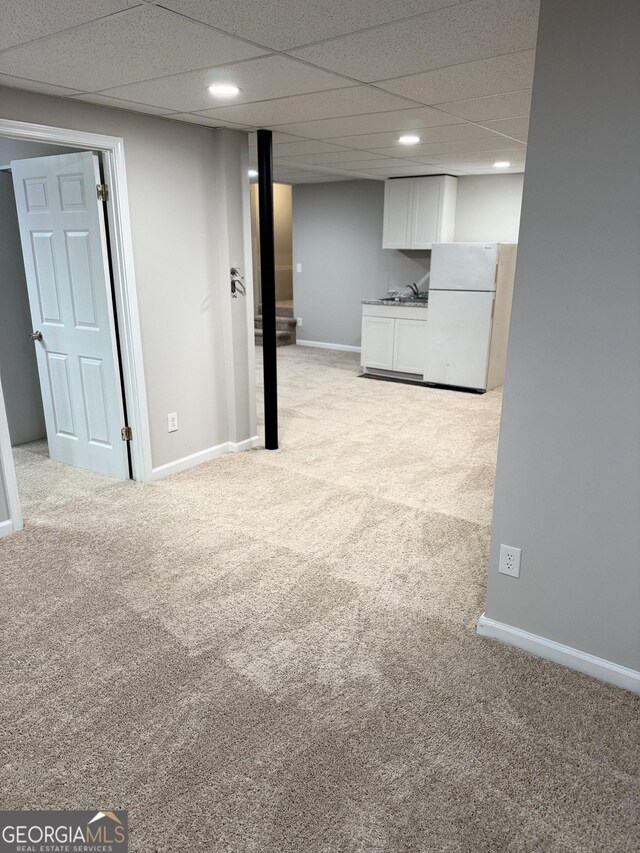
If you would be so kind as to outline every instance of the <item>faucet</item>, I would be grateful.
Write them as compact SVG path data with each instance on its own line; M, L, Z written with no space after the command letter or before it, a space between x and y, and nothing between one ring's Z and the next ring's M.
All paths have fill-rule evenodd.
M418 286L414 283L412 283L408 286L412 293L415 297L419 297L419 291Z

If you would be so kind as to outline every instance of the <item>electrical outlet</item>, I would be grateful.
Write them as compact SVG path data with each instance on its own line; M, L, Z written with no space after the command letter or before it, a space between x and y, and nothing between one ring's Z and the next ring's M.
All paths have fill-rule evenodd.
M296 271L297 273L301 273L302 271L302 265L301 263L297 263L296 266Z
M501 544L500 549L499 565L498 569L499 573L505 574L517 578L520 576L520 571L521 549L519 548Z
M298 317L297 320L297 324L295 324L299 327L303 327L303 321L301 317Z
M178 430L178 416L176 412L168 414L167 418L168 424L168 432L173 432Z

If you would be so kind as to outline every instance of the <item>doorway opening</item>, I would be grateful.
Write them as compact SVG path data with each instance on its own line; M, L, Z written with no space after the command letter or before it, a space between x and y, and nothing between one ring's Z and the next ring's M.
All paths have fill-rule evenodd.
M296 321L294 317L293 284L292 186L287 184L273 183L276 298L276 341L278 346L296 344ZM254 278L254 304L256 308L255 323L255 343L262 345L262 328L260 258L258 187L255 182L250 185L252 245Z
M96 492L124 479L150 480L150 448L132 261L122 140L83 132L0 121L0 196L2 285L0 289L0 536L21 529L24 515Z
M123 420L127 420L121 392L120 359L117 346L117 319L113 305L106 218L99 204L92 204L93 181L103 185L101 155L46 143L0 138L0 262L2 271L0 293L0 364L9 432L23 516L51 501L57 504L108 485L114 476L131 478L130 461L126 446L116 447L119 460L106 467L98 454L85 451L108 441L108 409L115 409ZM96 344L102 318L116 343L114 358L100 358L105 347ZM60 263L63 240L67 264ZM84 178L83 167L89 166L89 184ZM100 225L102 234L91 228ZM77 411L82 400L84 412Z

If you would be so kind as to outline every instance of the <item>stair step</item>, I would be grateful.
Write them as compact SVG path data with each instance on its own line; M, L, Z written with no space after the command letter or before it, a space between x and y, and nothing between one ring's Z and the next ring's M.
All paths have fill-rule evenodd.
M276 305L276 316L284 318L292 318L294 315L292 307L282 306ZM260 304L258 307L258 313L261 314L262 312L262 307Z
M290 332L284 331L276 331L276 346L280 346L291 345L295 343L295 339ZM262 346L263 334L263 330L260 328L255 328L255 343Z
M295 329L297 322L295 318L283 317L276 316L276 329L284 331L287 331ZM254 317L254 325L256 329L262 329L262 315L258 315Z

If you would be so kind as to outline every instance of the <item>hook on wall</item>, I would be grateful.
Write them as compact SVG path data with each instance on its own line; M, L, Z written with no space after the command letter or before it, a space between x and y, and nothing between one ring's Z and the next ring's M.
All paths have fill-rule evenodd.
M243 280L244 278L239 269L235 267L230 267L231 285L231 290L232 298L237 298L238 293L246 297L246 288Z

